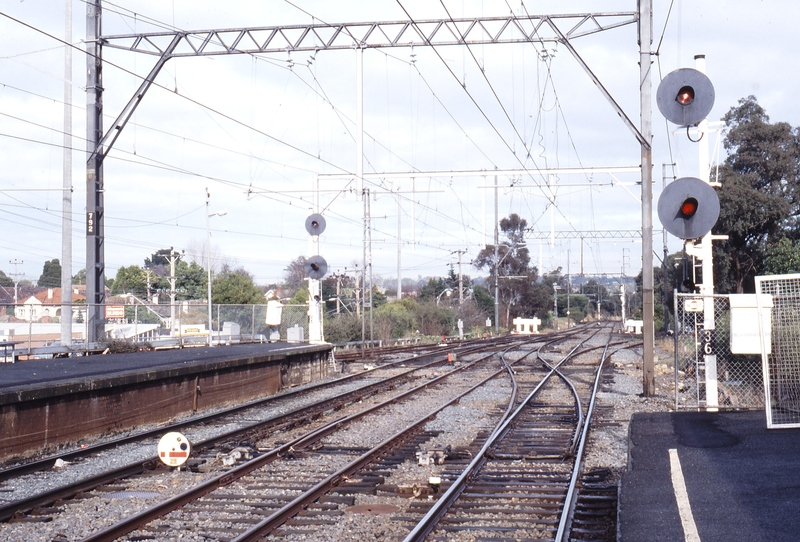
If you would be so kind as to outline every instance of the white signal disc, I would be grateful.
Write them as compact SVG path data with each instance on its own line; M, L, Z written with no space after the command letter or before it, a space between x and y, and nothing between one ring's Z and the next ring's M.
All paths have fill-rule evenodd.
M191 445L188 439L182 434L178 432L169 432L162 437L158 444L158 455L161 461L168 466L175 467L183 465L188 459L191 452Z

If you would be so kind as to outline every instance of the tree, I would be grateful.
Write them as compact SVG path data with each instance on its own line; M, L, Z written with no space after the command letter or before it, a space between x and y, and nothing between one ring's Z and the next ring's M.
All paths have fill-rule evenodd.
M136 265L132 265L127 267L123 266L118 269L111 286L111 295L119 295L129 293L142 297L147 296L147 280L145 272L142 268Z
M415 320L419 330L422 335L435 336L449 335L454 332L456 324L456 319L455 312L450 308L439 305L432 301L428 300L417 304Z
M222 268L221 272L212 280L212 300L213 304L259 304L264 303L264 296L260 289L254 284L252 277L249 273L242 268L233 269L225 263Z
M800 239L793 242L787 238L782 238L776 244L770 245L767 249L763 272L768 275L779 274L800 273Z
M419 300L435 301L448 287L445 279L438 277L433 278L429 278L428 282L420 290L418 296Z
M674 301L674 290L684 293L689 291L688 286L689 282L684 283L685 279L691 280L691 261L684 257L683 252L677 252L667 256L666 266L666 277L665 279L664 267L660 265L654 267L654 319L656 331L666 331L672 328L670 322ZM642 310L642 299L641 294L643 287L643 276L641 271L635 278L635 295L630 298L630 302L626 309L627 314L641 316ZM666 279L666 289L664 283Z
M5 274L1 269L0 271L0 286L5 287L13 287L14 283L12 279Z
M768 248L784 237L794 240L800 238L800 131L786 123L770 123L769 117L753 95L743 99L724 116L726 134L724 144L729 156L719 171L720 191L720 217L712 233L728 235L728 240L714 245L715 271L715 290L722 292L734 292L754 291L754 276L762 272Z
M580 322L589 314L589 299L585 295L577 294L570 294L569 299L569 303L570 319L575 322ZM558 311L560 317L567 317L567 294L558 294Z
M300 256L295 259L285 268L284 283L284 287L287 291L287 295L291 297L300 289L307 285L306 280L305 263L306 259L304 256Z
M375 310L386 304L388 300L387 296L380 291L377 286L373 285L372 290L372 304L373 310Z
M536 283L538 270L530 264L530 256L524 242L524 236L527 229L527 221L516 214L512 214L500 221L500 228L507 242L498 246L496 259L494 245L487 245L478 255L472 263L478 269L488 268L490 275L490 282L492 289L499 273L499 301L501 313L505 315L505 327L509 326L512 318L519 316L529 317L547 312L547 304L543 303L544 291L541 284ZM552 308L552 297L549 305Z
M176 265L176 287L177 293L176 298L179 300L195 300L206 299L207 295L207 271L195 261L188 263L184 261L179 261Z
M72 284L79 285L86 284L86 270L84 269L80 269L72 278Z
M474 286L472 290L473 292L473 297L478 308L486 317L493 317L494 313L494 299L491 293L483 286Z
M562 274L562 267L559 266L558 268L548 273L542 273L542 282L547 285L557 284L559 288L566 290L569 286L566 276Z
M179 261L181 258L181 254L172 248L163 248L165 249L160 249L144 260L144 268L153 270L166 268L168 269L170 265L170 258L173 254Z
M42 287L53 288L61 287L61 268L60 261L56 259L44 262L42 273L38 280L38 286Z
M298 305L307 304L309 300L309 290L307 286L303 286L295 291L293 296L289 299L289 304L294 305Z
M582 288L584 295L591 299L591 303L593 310L589 312L597 313L598 302L601 310L603 306L603 300L607 299L609 295L607 287L594 279L591 279L585 283Z

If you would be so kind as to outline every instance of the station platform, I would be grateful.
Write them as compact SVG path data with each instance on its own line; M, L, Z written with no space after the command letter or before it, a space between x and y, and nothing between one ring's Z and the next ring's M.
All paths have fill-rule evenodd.
M51 448L69 447L82 439L125 430L145 424L160 423L173 418L270 395L287 388L321 379L327 375L329 354L333 345L275 342L166 350L151 352L79 356L67 358L30 360L0 365L0 462Z
M767 429L765 411L638 413L631 419L628 472L622 478L619 497L618 540L622 542L665 541L720 542L747 541L792 542L800 540L800 429Z

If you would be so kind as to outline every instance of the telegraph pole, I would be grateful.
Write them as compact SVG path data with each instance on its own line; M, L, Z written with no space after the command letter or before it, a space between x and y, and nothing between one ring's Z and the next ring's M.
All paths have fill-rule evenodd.
M640 89L641 164L642 194L642 263L643 285L643 396L650 397L655 395L654 352L654 308L653 295L654 285L653 268L652 179L652 116L651 97L652 85L651 81L652 15L652 0L640 0L639 5Z
M459 304L463 304L463 285L462 264L461 255L467 252L464 250L457 250L450 253L458 255L458 282L459 300Z
M17 277L21 276L22 274L18 272L18 264L24 264L24 261L19 261L15 258L13 261L9 260L10 264L14 265L15 270L14 273L9 273L14 279L14 303L17 304L18 302L18 282L19 282Z
M170 284L170 302L171 324L171 329L173 336L176 329L176 312L175 308L176 294L176 285L175 266L176 262L179 258L179 255L170 247L170 256L169 260L170 266L170 276L169 280ZM211 325L209 321L209 326Z
M558 305L557 301L558 291L560 287L557 282L553 282L554 298L554 325L555 331L559 331L558 320Z

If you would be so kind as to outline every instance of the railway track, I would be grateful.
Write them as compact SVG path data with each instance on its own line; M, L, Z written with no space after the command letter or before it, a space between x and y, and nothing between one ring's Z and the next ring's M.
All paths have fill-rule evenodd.
M424 385L394 384L397 397L384 401L385 394L364 397L326 410L326 415L309 414L254 435L225 440L221 448L240 455L218 473L208 468L221 449L210 446L193 457L191 468L180 473L157 467L91 490L73 500L105 506L120 495L144 495L133 511L109 526L110 516L99 521L78 537L49 537L41 540L283 540L338 540L356 515L383 520L390 538L412 540L468 537L516 540L613 539L616 504L616 485L606 482L608 471L580 472L581 456L592 409L591 388L597 387L601 346L608 349L610 330L596 328L592 338L576 339L584 330L523 346L519 341L491 346L498 355L459 352L459 373L470 377L443 375L436 365L414 368L427 374ZM18 520L29 522L71 514L67 500L39 504ZM461 409L461 427L451 427L441 420L443 413ZM415 364L406 359L398 365ZM483 415L474 408L480 403Z
M252 455L258 455L259 451L254 443L268 434L309 424L326 412L335 413L349 405L362 403L372 395L382 394L399 387L410 387L409 382L424 380L423 384L416 389L424 389L447 376L443 375L436 379L431 379L432 369L442 374L442 368L434 369L446 363L448 352L453 352L452 348L445 352L438 348L431 353L393 362L368 373L373 374L377 371L391 369L398 374L383 378L376 382L363 385L338 397L327 397L310 405L281 416L274 417L266 421L239 427L197 446L198 456L193 459L195 465L209 464L220 446L236 452L245 459ZM1 508L4 518L22 522L46 521L73 495L81 496L92 489L116 479L139 475L144 472L158 472L159 465L153 456L146 460L104 473L89 480L80 480L76 486L60 488L54 491L32 497L21 502L9 503ZM463 358L471 352L487 346L486 342L482 345L469 345L455 349ZM115 482L105 490L121 487L120 483ZM45 467L52 462L49 458L38 466ZM178 428L160 428L159 434ZM248 410L236 409L236 415L240 416ZM23 471L29 471L34 467L22 466ZM12 475L6 472L6 479L13 479ZM90 450L84 450L80 453L97 453ZM212 422L207 418L203 424Z
M558 339L559 343L576 342L563 357L552 356L555 341L539 348L535 361L526 353L514 366L514 372L522 378L515 378L515 392L502 422L485 440L468 467L459 473L449 473L452 482L444 495L428 509L406 538L405 542L446 539L456 533L467 533L476 539L509 540L565 540L576 518L575 507L578 502L576 488L581 473L582 455L608 344L611 339L610 331L599 363L578 362L594 348L589 346L599 330L578 341L568 338ZM576 529L591 534L597 539L614 539L603 528L603 522L595 516L591 530L585 521ZM587 385L585 375L587 367L596 374L593 385ZM583 510L577 519L581 522L587 514ZM609 515L615 512L615 507L604 511ZM609 521L606 529L614 524Z

